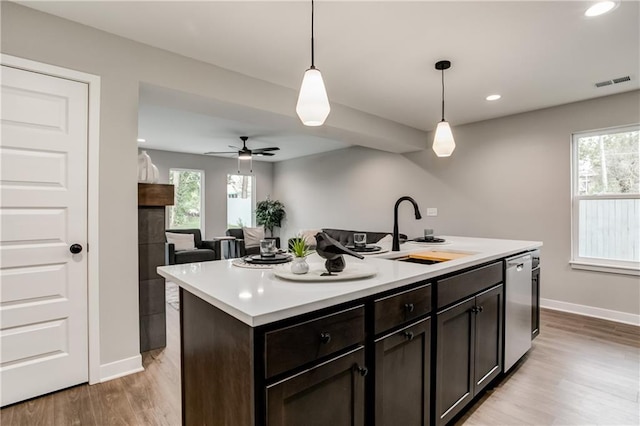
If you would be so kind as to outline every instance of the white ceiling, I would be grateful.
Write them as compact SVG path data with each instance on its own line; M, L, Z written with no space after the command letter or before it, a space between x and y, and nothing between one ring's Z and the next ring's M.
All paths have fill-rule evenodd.
M323 73L330 100L363 111L422 130L431 130L440 118L440 73L434 69L434 63L442 58L452 60L452 68L446 72L446 116L452 126L636 89L640 88L640 10L638 1L622 1L614 12L595 18L586 18L583 13L592 2L582 1L419 2L381 1L320 1L316 2L316 65ZM291 1L115 2L65 2L47 1L22 4L144 43L294 89L298 89L304 70L310 66L310 1ZM256 133L256 143L277 144L292 141L288 149L293 149L297 135L267 126L253 128L203 116L209 123L194 124L196 117L185 115L171 134L198 146L199 151L218 149L206 143L204 133L226 146L243 133ZM152 125L162 126L165 108L141 108L141 129L160 135L167 131L154 130ZM596 89L595 82L629 75L632 81ZM487 102L484 98L494 92L504 96L498 102ZM192 140L184 135L190 128L202 133ZM284 145L278 160L287 156Z
M275 162L348 147L348 144L330 139L300 133L300 123L268 113L235 106L208 99L146 84L142 84L140 92L138 134L148 142L138 144L140 148L149 148L170 151L200 154L212 151L233 151L228 145L243 146L239 136L248 136L247 147L252 150L274 146L281 148L273 157L253 157L258 161ZM236 155L218 155L235 159ZM243 117L241 122L234 117Z

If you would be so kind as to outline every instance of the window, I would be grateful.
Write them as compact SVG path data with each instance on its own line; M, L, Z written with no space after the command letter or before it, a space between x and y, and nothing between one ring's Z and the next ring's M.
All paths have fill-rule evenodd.
M175 185L174 192L174 206L169 206L168 223L168 229L199 228L204 235L204 202L204 172L199 170L175 169L170 169L169 178L169 183Z
M573 268L600 270L638 275L640 270L640 126L636 125L585 133L574 134L572 146L572 198L572 264Z
M253 176L245 175L227 175L227 224L228 228L236 228L249 227L253 226L254 196L254 181Z

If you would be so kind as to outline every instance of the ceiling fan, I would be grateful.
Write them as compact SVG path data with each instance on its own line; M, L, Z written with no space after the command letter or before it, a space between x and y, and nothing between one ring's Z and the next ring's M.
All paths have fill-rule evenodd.
M252 150L246 147L246 143L249 138L248 136L239 136L243 143L243 147L241 148L235 146L229 145L230 148L238 150L237 151L215 152L207 152L203 154L207 155L228 154L237 154L239 159L250 159L254 156L271 156L276 155L272 151L277 151L281 149L277 147L269 147L256 149Z

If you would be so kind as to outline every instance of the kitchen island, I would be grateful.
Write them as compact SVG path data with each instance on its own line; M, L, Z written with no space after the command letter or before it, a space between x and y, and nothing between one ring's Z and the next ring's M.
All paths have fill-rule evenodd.
M436 247L410 243L402 244L400 252L387 252L361 260L347 257L347 267L362 262L376 270L376 275L366 279L332 282L293 282L275 278L272 271L240 268L232 265L232 260L160 267L157 272L180 286L183 424L283 425L310 424L446 424L502 372L503 342L504 258L541 247L541 242L453 237L444 237L449 244ZM459 258L431 265L401 262L393 259L429 249L464 254ZM312 267L322 259L311 258Z

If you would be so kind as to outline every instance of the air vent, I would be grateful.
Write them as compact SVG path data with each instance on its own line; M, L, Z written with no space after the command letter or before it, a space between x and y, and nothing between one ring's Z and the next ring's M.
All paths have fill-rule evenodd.
M615 84L623 83L631 80L630 76L626 76L624 77L616 78L611 80L603 81L595 83L595 86L599 88L599 87L603 87Z
M630 76L626 76L624 77L613 79L613 81L615 84L622 83L627 81L631 81Z

